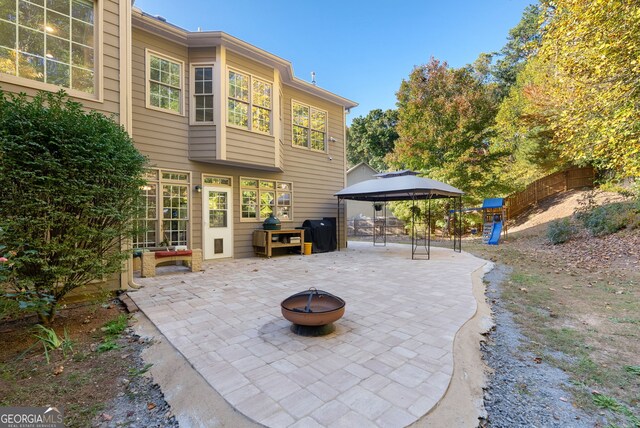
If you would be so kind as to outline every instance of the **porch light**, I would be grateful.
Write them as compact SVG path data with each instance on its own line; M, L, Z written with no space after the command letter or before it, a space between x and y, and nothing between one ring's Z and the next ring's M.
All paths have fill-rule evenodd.
M195 192L200 193L202 192L202 186L198 185L197 184L194 188Z

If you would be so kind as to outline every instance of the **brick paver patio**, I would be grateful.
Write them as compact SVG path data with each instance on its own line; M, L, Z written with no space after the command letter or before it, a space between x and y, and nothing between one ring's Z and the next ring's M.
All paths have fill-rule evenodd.
M453 339L459 328L476 312L476 302L472 294L471 273L483 266L485 262L466 253L455 253L449 249L432 248L431 260L410 260L410 246L390 244L386 247L374 247L369 243L350 242L348 251L303 256L293 255L269 259L255 258L205 263L205 272L171 274L138 280L145 288L129 294L138 306L203 377L235 408L254 421L272 427L298 426L303 427L406 426L426 414L443 396L451 379ZM347 303L345 316L336 323L336 332L324 337L300 337L289 331L290 323L282 318L279 305L285 297L313 286L342 297Z

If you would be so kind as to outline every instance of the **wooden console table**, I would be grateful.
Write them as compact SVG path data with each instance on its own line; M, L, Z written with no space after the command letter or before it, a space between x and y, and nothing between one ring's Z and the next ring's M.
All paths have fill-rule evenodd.
M271 257L273 248L296 247L300 247L300 254L304 254L304 229L284 229L282 230L255 230L253 233L253 246L256 254ZM295 238L299 238L299 242L290 242L292 237Z

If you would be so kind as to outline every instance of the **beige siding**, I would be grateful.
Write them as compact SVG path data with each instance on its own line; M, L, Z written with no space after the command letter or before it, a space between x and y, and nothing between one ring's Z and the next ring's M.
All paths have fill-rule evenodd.
M170 113L146 108L146 63L145 48L184 62L187 69L187 52L186 48L134 28L132 47L132 80L133 138L139 150L150 158L152 165L164 168L187 170L191 167L188 158L188 137L189 129L187 116ZM183 89L183 97L185 96L188 77L188 73L183 69L185 85ZM184 107L188 112L188 100L185 100Z
M258 133L235 128L228 126L227 131L226 151L227 155L226 160L236 162L247 163L262 166L275 167L275 155L274 138L270 136L264 135Z
M195 160L204 159L216 159L216 129L214 125L191 125L189 132L189 155L190 159ZM189 59L188 72L190 77L191 64L214 64L216 57L216 52L215 47L210 47L206 48L189 48ZM189 92L188 96L191 98L192 94ZM214 94L215 98L220 94ZM218 66L216 63L214 66Z
M301 223L306 219L318 219L324 217L337 217L337 198L332 195L345 187L344 174L344 159L345 153L344 130L344 115L342 107L312 96L304 92L285 86L283 95L284 137L283 149L285 161L285 172L282 179L294 181L294 218L296 222ZM328 111L328 138L333 136L337 141L328 143L328 149L326 153L313 151L292 146L291 99ZM344 230L344 221L339 225L342 233Z
M202 184L202 174L232 176L233 182L234 258L253 257L252 236L254 230L261 227L261 221L240 221L240 196L239 177L250 177L293 182L293 220L282 224L284 228L299 227L304 220L326 217L336 217L336 199L333 194L344 187L344 117L342 107L283 85L283 130L279 156L284 173L280 173L215 163L200 162L196 159L215 159L215 126L189 126L188 117L169 114L145 108L145 98L144 47L185 62L185 95L188 94L188 78L189 62L207 62L213 60L214 50L207 48L190 49L161 39L141 30L134 29L133 64L133 77L134 139L140 150L149 157L152 165L162 168L189 171L191 175L190 207L191 248L202 248L202 193L193 192L193 186ZM328 154L291 147L291 98L328 111L329 116L328 135L338 141L329 143ZM226 128L226 159L230 162L247 163L262 167L272 167L276 165L275 137L230 127L223 124ZM267 80L273 81L273 69L227 51L228 66ZM344 222L340 226L344 233ZM188 102L184 110L188 112Z
M189 48L189 61L192 63L211 63L215 62L216 58L216 51L215 47L208 47L206 48Z
M208 159L215 159L216 155L216 131L215 126L191 125L189 131L189 156L191 160Z
M230 51L227 51L227 63L228 67L236 69L239 71L247 73L270 82L273 82L274 73L272 68L270 67Z
M103 41L102 52L103 56L102 77L104 91L103 102L99 102L85 99L76 99L80 102L88 109L99 111L107 115L119 114L119 0L104 0L103 5ZM33 96L37 91L31 86L32 82L26 79L21 81L20 85L8 83L3 79L0 73L0 86L3 91L16 93L23 92ZM54 88L55 92L61 88Z

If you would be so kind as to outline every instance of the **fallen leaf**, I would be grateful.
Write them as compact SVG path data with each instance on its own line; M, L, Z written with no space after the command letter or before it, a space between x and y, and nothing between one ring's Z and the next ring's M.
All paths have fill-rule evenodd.
M64 370L64 366L60 366L55 369L54 368L53 374L56 376L60 375Z
M152 410L157 406L154 403L150 402L148 402L147 406L148 410Z
M106 413L102 413L104 414L101 414L101 419L102 417L103 421L111 421L113 418L113 416Z
M536 357L532 360L537 364L541 364L542 362L542 358L538 357Z

